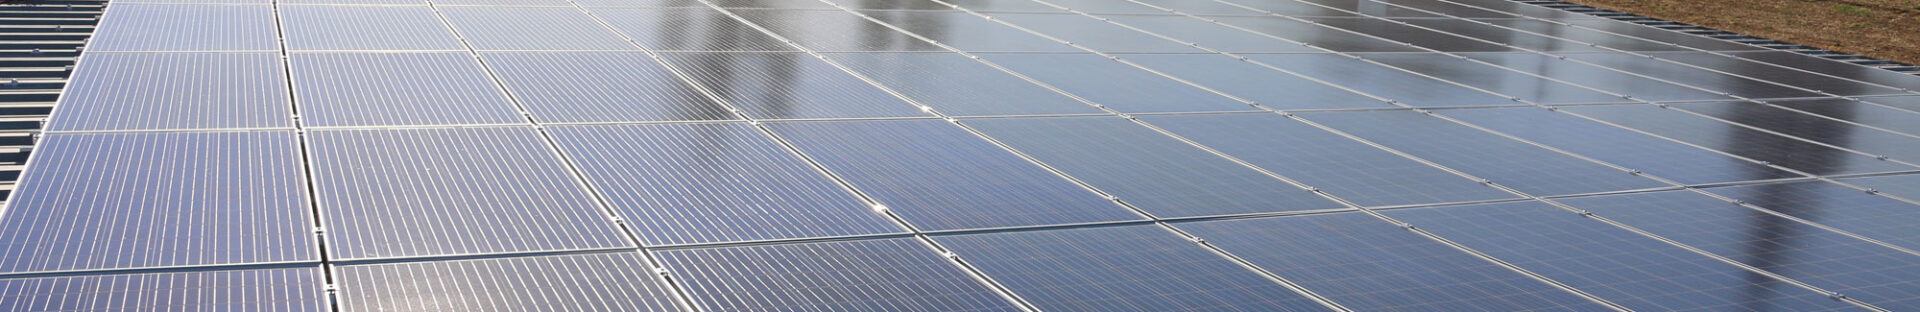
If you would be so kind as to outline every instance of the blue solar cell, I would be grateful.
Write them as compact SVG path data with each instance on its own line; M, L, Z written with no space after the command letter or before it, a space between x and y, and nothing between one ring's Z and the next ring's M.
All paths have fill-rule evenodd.
M336 265L334 271L339 289L339 309L347 311L679 311L683 310L649 266L644 256L634 252L552 256L358 265Z
M1323 311L1328 309L1251 270L1160 227L1145 225L1133 226L945 236L938 236L933 239L953 251L962 259L1042 310L1055 311Z
M1278 179L1212 154L1124 119L1111 117L1080 117L1076 118L1003 118L968 120L964 123L1075 178L1159 217L1177 217L1346 208L1341 205Z
M848 12L836 10L776 10L736 9L731 12L782 37L789 39L813 51L826 52L861 51L946 51L944 48L886 27ZM810 3L819 3L814 1L802 1Z
M522 252L628 247L632 246L543 140L537 132L527 127L312 131L308 133L315 190L326 223L328 247L332 259L353 259Z
M1714 198L1687 191L1646 193L1562 199L1560 202L1693 247L1891 310L1903 311L1920 309L1920 257L1752 209L1734 205Z
M1707 188L1702 191L1740 200L1766 209L1895 245L1920 250L1920 227L1913 226L1915 221L1920 221L1920 206L1823 181L1802 182Z
M1672 107L1715 117L1726 121L1755 127L1787 135L1873 154L1889 156L1895 159L1920 161L1920 138L1877 129L1863 127L1859 125L1749 102L1713 102L1709 103L1675 103Z
M1560 110L1597 119L1684 142L1770 163L1795 170L1821 175L1912 170L1914 167L1879 160L1866 156L1770 133L1740 127L1723 122L1648 105L1606 105L1602 106L1576 106L1564 107Z
M445 53L297 53L291 55L290 62L295 99L307 126L369 126L467 124L508 124L525 122L503 92L468 52Z
M950 53L833 53L828 57L918 102L934 108L944 114L958 116L999 115L1075 114L1100 114L1104 112L1092 106L997 69L960 54Z
M1408 154L1537 196L1573 194L1657 188L1668 185L1623 171L1446 121L1442 119L1408 111L1372 111L1301 114L1307 119Z
M909 103L867 83L819 59L803 53L671 53L664 55L668 63L688 73L695 80L753 118L774 119L890 117L926 116Z
M1164 39L1092 18L1074 15L1010 13L988 13L994 18L1041 34L1106 53L1130 52L1189 53L1199 53L1207 51L1180 44L1174 41Z
M137 4L115 6L104 14L86 48L90 51L268 51L278 49L274 12L272 6L244 5L148 5Z
M1006 25L963 12L899 11L863 11L859 13L914 34L960 50L972 52L1081 52L1082 50ZM916 1L891 1L881 2L876 5L901 4L912 6L922 4L937 6L941 9L951 9L933 1L920 0ZM1026 0L1011 1L1007 0L993 0L997 3L1031 3L1036 6L1040 4ZM984 1L947 1L964 7ZM875 5L872 1L863 5ZM1044 10L1056 10L1048 7Z
M1439 114L1531 141L1686 184L1696 184L1800 177L1800 175L1737 158L1584 119L1571 115L1534 108L1500 108L1486 109L1446 110Z
M1908 95L1908 91L1890 87L1869 84L1843 78L1812 74L1798 69L1774 66L1762 63L1751 62L1723 54L1700 51L1671 51L1647 53L1647 54L1662 59L1710 70L1767 81L1779 84L1844 96L1883 95Z
M0 217L0 272L30 272L305 261L318 260L318 249L311 230L314 224L303 174L297 137L291 131L258 131L253 132L74 134L51 134L43 138L34 152L31 167Z
M567 7L542 8L536 7L444 7L438 9L452 26L477 50L639 50L611 30L577 8ZM569 5L563 1L559 5Z
M691 3L691 7L659 8L591 8L589 12L644 48L657 51L797 51L793 47L718 10L713 9L693 0L681 0ZM599 0L610 2L616 1L629 5L642 3L629 0ZM596 1L576 1L586 6Z
M49 130L141 130L251 128L290 127L292 115L285 72L278 54L266 53L97 53L86 56L57 105L62 113L49 119Z
M1234 53L1308 53L1325 51L1313 47L1259 33L1246 31L1200 19L1181 16L1149 15L1113 15L1107 17L1122 24L1193 43L1205 48ZM1213 2L1177 1L1183 3L1211 3Z
M939 120L897 120L775 123L767 125L809 156L906 220L923 230L948 230L1065 224L1143 219L1130 211L955 126Z
M265 311L310 312L330 311L321 270L316 267L296 268L174 272L8 279L0 279L0 311L19 311L106 312L113 311Z
M1445 54L1434 53L1369 55L1365 58L1410 71L1542 104L1627 102L1623 98L1575 86L1472 61Z
M1265 55L1248 55L1249 59L1356 90L1365 93L1400 102L1407 105L1426 107L1441 106L1521 105L1510 99L1444 82L1436 79L1337 55L1323 54L1269 54Z
M1021 311L1010 302L923 243L911 238L657 251L657 255L702 310L717 311Z
M1578 85L1632 96L1637 99L1657 101L1699 100L1726 100L1727 96L1615 71L1604 68L1534 53L1457 53L1469 58Z
M1802 91L1748 78L1670 63L1654 61L1643 57L1620 53L1595 53L1593 54L1567 54L1567 58L1627 72L1720 92L1725 92L1744 97L1761 98L1816 97L1820 94Z
M1228 17L1212 18L1218 22L1242 29L1255 32L1337 52L1415 52L1424 51L1417 48L1376 38L1357 36L1335 29L1306 23L1290 19L1270 17ZM1289 1L1288 8L1301 8L1326 12L1334 12L1326 14L1353 15L1303 3ZM1249 1L1249 5L1259 5ZM1261 8L1271 10L1276 8Z
M1838 180L1841 182L1874 189L1876 191L1892 196L1920 202L1920 174L1903 174L1897 175L1843 179Z
M432 9L424 6L344 6L290 5L279 8L289 50L464 50L467 48L440 19Z
M1258 109L1236 100L1141 69L1093 54L1029 54L994 54L982 55L985 59L1037 80L1118 111L1133 113L1162 112L1234 111L1250 111Z
M1920 111L1910 111L1892 107L1871 104L1865 101L1831 98L1827 99L1774 101L1769 103L1801 112L1863 124L1912 136L1920 136ZM1880 98L1867 98L1864 100L1872 100Z
M1175 224L1177 228L1207 240L1211 244L1344 306L1359 311L1436 311L1440 310L1521 311L1563 310L1584 311L1607 310L1605 306L1399 227L1365 213L1335 213L1294 217L1266 218Z
M637 52L484 52L481 56L503 83L537 120L544 122L604 122L709 120L740 119L727 108L704 95L693 86L681 80L645 54Z
M1383 108L1396 107L1389 103L1332 85L1245 62L1236 58L1212 54L1129 54L1122 58L1160 72L1272 108L1282 110L1305 109Z
M666 124L658 125L590 126L556 126L548 129L613 208L633 224L643 242L650 245L805 238L890 233L904 230L881 214L873 212L855 196L750 125L741 124Z
M1687 250L1538 202L1525 202L1382 211L1387 215L1501 260L1634 310L1649 311L1812 311L1856 310L1855 306L1830 299L1822 294L1763 276Z

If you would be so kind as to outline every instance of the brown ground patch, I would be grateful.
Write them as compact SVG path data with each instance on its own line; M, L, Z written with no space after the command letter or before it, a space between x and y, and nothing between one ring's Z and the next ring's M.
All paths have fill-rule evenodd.
M1920 0L1562 0L1586 5L1783 41L1911 64L1920 64Z

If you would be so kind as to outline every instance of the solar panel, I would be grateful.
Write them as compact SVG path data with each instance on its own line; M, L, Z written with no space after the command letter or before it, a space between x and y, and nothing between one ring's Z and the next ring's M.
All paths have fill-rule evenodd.
M307 312L329 311L322 273L316 266L293 268L113 274L11 279L0 279L0 310L15 311L270 311Z
M1111 53L1122 52L1173 53L1199 53L1204 51L1096 19L1069 15L1011 13L990 13L993 18L1064 41L1087 47L1098 51Z
M1610 51L1595 44L1583 43L1559 37L1525 32L1515 29L1511 26L1531 26L1529 25L1513 25L1519 23L1539 23L1545 25L1555 25L1547 22L1518 19L1492 19L1480 20L1458 19L1399 18L1390 20L1397 22L1402 22L1419 27L1536 51L1554 53ZM1679 49L1671 46L1655 44L1648 42L1622 38L1603 38L1626 44L1643 43L1642 46L1658 49ZM1641 46L1628 46L1624 50L1643 50Z
M1469 201L1515 198L1512 194L1479 184L1465 178L1337 135L1275 114L1150 116L1142 120L1241 160L1320 189L1339 198L1365 206L1384 206Z
M282 128L291 126L291 105L288 98L286 77L279 56L269 53L101 53L87 56L57 105L64 112L49 120L49 129L57 131L96 130L226 129L231 128Z
M1030 226L1137 220L1142 217L959 128L940 120L894 120L773 123L766 125L820 164L919 229L928 231ZM913 136L888 135L909 133Z
M1340 86L1326 84L1225 56L1206 54L1129 54L1123 58L1154 70L1272 108L1281 110L1304 109L1382 108L1394 107L1390 103L1344 89Z
M1351 31L1392 41L1444 52L1502 52L1517 51L1512 47L1479 41L1460 36L1410 26L1379 19L1319 18L1309 18L1308 20L1318 24Z
M1561 110L1648 132L1657 135L1805 172L1816 174L1834 174L1913 170L1913 167L1878 160L1871 157L1764 132L1738 127L1730 124L1647 105L1565 106Z
M0 273L89 270L305 261L318 260L316 243L311 232L313 224L296 136L290 131L255 131L251 132L51 134L42 138L34 155L34 169L21 178L31 182L14 191L0 217Z
M1645 172L1658 177L1686 184L1699 184L1801 177L1797 174L1757 163L1670 141L1566 114L1535 108L1498 108L1494 109L1468 109L1439 111L1442 115L1496 131L1584 156Z
M1667 185L1613 168L1484 132L1440 119L1409 111L1375 111L1301 114L1306 119L1427 160L1536 196L1575 194L1656 188Z
M886 10L955 10L949 4L981 12L1025 12L1048 13L1067 13L1064 11L1035 1L1025 0L941 0L937 2L933 1L875 1L853 0L827 0L830 2L849 7L861 9Z
M707 2L719 7L726 8L743 8L766 9L807 9L830 10L835 8L825 3L817 1L779 0L774 1L758 0L708 0Z
M1602 103L1627 101L1619 96L1602 93L1576 86L1557 82L1444 54L1433 53L1405 54L1387 54L1366 56L1367 59L1377 61L1406 70L1542 104L1585 103Z
M1111 20L1133 27L1195 43L1206 48L1235 53L1255 53L1322 52L1322 50L1258 33L1245 31L1199 19L1181 16L1153 15L1113 15Z
M1021 311L1014 304L952 262L943 258L926 244L910 238L886 239L657 251L661 261L678 277L700 309L719 311Z
M1171 15L1167 11L1127 1L1080 0L1044 0L1043 2L1083 12L1094 14L1132 14L1155 15Z
M1649 53L1650 56L1711 70L1768 81L1780 84L1833 94L1850 96L1865 95L1878 95L1909 94L1905 91L1888 87L1871 85L1835 77L1809 74L1800 70L1744 61L1739 59L1705 52L1691 51L1667 52Z
M570 6L570 2L565 0L431 0L431 2L439 7L468 6L497 6L532 7L563 7Z
M1369 94L1400 102L1402 104L1422 107L1457 106L1521 105L1511 99L1447 83L1443 81L1338 55L1324 54L1263 54L1246 56L1252 60L1316 78Z
M860 200L750 125L733 123L720 124L599 125L557 126L548 129L610 205L632 225L644 244L653 245L829 237L903 232L901 228L863 204Z
M1913 89L1920 89L1920 76L1909 75L1896 72L1826 59L1816 56L1783 51L1741 51L1728 53L1734 57L1754 62L1785 66L1805 71L1888 86Z
M960 54L952 53L832 53L828 57L906 96L936 109L943 114L961 116L994 115L1092 114L1105 113L1092 106L1025 80Z
M101 16L101 22L94 31L99 34L88 40L87 50L96 52L107 51L272 51L278 48L273 7L249 5L150 5L137 4L116 6Z
M964 51L975 52L1078 52L1082 50L1031 33L970 14L961 12L900 11L860 11L859 13L914 34ZM900 3L924 3L935 5L933 1L920 0L916 1L886 1L876 2L881 4ZM950 3L958 3L964 7L972 7L964 1L946 1ZM1024 0L1019 0L1024 3L1034 3Z
M1716 51L1767 50L1759 46L1686 33L1673 31L1603 18L1590 18L1573 18L1557 20L1573 26L1605 32L1669 43L1702 50Z
M796 10L759 10L737 9L731 12L774 33L815 51L946 51L945 49L844 11Z
M1837 181L1849 184L1870 188L1877 192L1913 201L1920 201L1920 182L1920 175L1908 174L1896 175L1841 179Z
M1132 205L1160 217L1179 217L1346 208L1341 205L1275 178L1186 144L1124 119L1108 117L1081 117L1077 118L1013 118L968 120L964 123L1014 148Z
M1436 13L1458 18L1489 18L1512 17L1509 15L1467 5L1438 1L1414 0L1374 0L1372 1L1428 12ZM1339 3L1358 2L1360 1L1308 1L1319 3Z
M1657 311L1709 310L1786 311L1822 311L1853 310L1857 307L1828 298L1823 294L1789 284L1647 237L1541 203L1523 202L1382 211L1388 216L1417 225L1421 229L1538 274L1634 310Z
M1863 98L1864 101L1868 102L1902 109L1916 112L1920 112L1920 96L1899 96L1897 97L1879 97Z
M1158 226L1131 226L945 236L938 236L933 239L1038 308L1049 311L1182 310L1253 311L1323 311L1328 309L1285 287Z
M1233 99L1094 54L987 54L980 57L994 63L1117 111L1133 113L1219 111L1249 111L1258 109Z
M1266 15L1265 13L1243 7L1221 2L1212 2L1169 0L1142 0L1135 2L1184 13L1198 15L1230 15L1253 16Z
M1734 75L1681 66L1669 63L1649 62L1648 58L1619 53L1596 53L1594 54L1569 54L1565 56L1569 59L1672 82L1750 98L1771 98L1816 97L1820 94L1783 87L1775 84Z
M1605 306L1411 232L1369 215L1361 213L1336 213L1293 217L1246 219L1208 222L1178 223L1177 227L1250 262L1352 309L1368 311L1424 311L1447 310L1520 311L1545 310L1606 310Z
M1920 228L1914 228L1909 220L1920 217L1920 206L1823 181L1800 182L1707 188L1701 190L1711 193L1736 199L1765 209L1907 248L1920 250Z
M692 78L753 118L775 119L890 117L925 116L912 105L812 56L801 53L669 53L664 56L668 63L687 72Z
M351 6L289 5L279 9L288 50L465 50L466 47L440 19L432 8L415 6Z
M1589 210L1603 217L1727 258L1891 310L1911 310L1920 307L1920 257L1776 216L1686 191L1660 192L1564 199L1559 201L1577 208Z
M1328 27L1320 26L1290 19L1270 17L1228 17L1208 17L1219 23L1228 25L1244 30L1301 43L1302 44L1339 52L1416 52L1423 50L1373 37L1353 36L1352 34ZM1321 7L1310 7L1309 10L1326 10ZM1259 7L1274 12L1275 8ZM1260 2L1250 2L1249 5L1256 5ZM1300 3L1297 7L1309 7Z
M276 0L280 4L306 5L315 4L348 5L410 5L423 6L428 4L425 0Z
M1713 102L1709 103L1675 103L1671 107L1714 117L1729 122L1756 127L1774 132L1863 152L1886 156L1902 160L1920 160L1920 138L1877 129L1867 128L1854 124L1748 102Z
M591 14L604 21L618 32L644 48L657 51L796 51L795 48L717 10L712 9L692 0L682 0L691 3L691 7L659 8L596 8L588 9ZM637 3L630 0L603 0L609 5L628 5ZM592 5L592 1L581 1L581 5Z
M607 216L533 129L522 127L483 128L390 129L313 131L308 133L315 195L327 228L328 250L333 259L362 259L611 248L631 246Z
M508 7L463 7L454 6L437 9L468 43L478 50L637 50L633 46L576 8Z
M709 8L706 4L697 0L576 0L572 2L582 7L636 7L659 8Z
M1860 101L1832 98L1824 99L1772 101L1767 103L1804 113L1841 120L1892 131L1911 136L1920 136L1920 112L1906 110Z
M1631 96L1636 99L1656 101L1707 100L1725 100L1731 98L1719 94L1646 78L1591 65L1579 63L1545 55L1529 53L1456 53L1459 55L1500 66L1587 87Z
M482 57L516 99L540 122L609 122L721 120L740 119L726 107L709 98L692 85L681 80L645 54L636 52L485 52Z
M487 310L542 311L679 311L683 309L652 272L644 256L634 252L622 252L532 257L352 265L336 265L333 271L339 288L337 305L341 310L362 311L466 311Z
M306 126L376 126L521 123L525 121L471 54L460 52L436 53L296 53L288 56L295 99Z
M1344 16L1358 14L1386 17L1441 17L1437 15L1418 11L1402 7L1389 5L1383 2L1351 0L1319 1L1270 1L1248 0L1232 0L1227 2L1261 9L1291 16L1318 16L1323 15L1316 10L1328 10L1345 13L1333 16ZM1307 8L1313 9L1305 14L1289 14Z

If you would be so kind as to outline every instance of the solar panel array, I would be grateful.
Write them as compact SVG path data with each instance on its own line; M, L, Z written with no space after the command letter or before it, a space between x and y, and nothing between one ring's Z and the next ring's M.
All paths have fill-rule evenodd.
M17 192L0 212L0 311L232 310L321 311L630 310L755 311L1478 310L1920 310L1920 135L1920 78L1502 0L155 0L113 4L61 99Z

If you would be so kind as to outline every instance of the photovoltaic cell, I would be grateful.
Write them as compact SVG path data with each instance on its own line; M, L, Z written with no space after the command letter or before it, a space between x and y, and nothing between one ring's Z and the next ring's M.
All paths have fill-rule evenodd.
M1282 110L1301 109L1381 108L1393 107L1390 103L1297 76L1225 56L1208 54L1129 54L1123 58L1157 71L1269 107Z
M1403 103L1408 105L1425 107L1454 106L1521 105L1513 100L1387 67L1337 55L1325 54L1264 54L1260 55L1246 55L1249 59L1363 92Z
M836 8L819 1L791 0L775 0L771 1L763 0L708 0L715 5L724 8L743 8L766 9L791 9L832 10Z
M991 13L991 17L1055 38L1107 53L1125 52L1200 53L1205 51L1092 18L1074 15L1005 13Z
M691 77L752 117L768 119L891 117L925 116L912 105L812 56L801 53L669 53L664 56L670 64L687 72Z
M1283 18L1269 17L1230 17L1210 17L1220 23L1231 25L1246 30L1278 37L1312 46L1340 52L1415 52L1424 51L1416 48L1376 38L1359 36L1340 30ZM1325 9L1320 7L1311 7L1317 9Z
M1537 196L1543 196L1657 188L1667 185L1623 171L1453 123L1441 119L1406 111L1376 111L1369 112L1314 113L1302 115L1307 119L1423 159Z
M1913 220L1920 220L1920 206L1823 181L1767 184L1709 188L1701 190L1736 199L1770 210L1909 249L1920 249L1920 229L1912 226Z
M1203 47L1229 52L1242 53L1314 52L1323 52L1323 50L1257 33L1245 31L1199 19L1183 16L1151 15L1115 15L1108 17L1120 23L1184 41L1195 43ZM1202 3L1195 1L1189 1L1193 3Z
M1867 102L1889 106L1916 112L1920 112L1920 96L1899 96L1895 97L1880 97L1862 98Z
M1728 74L1655 61L1646 58L1620 53L1595 53L1591 54L1571 54L1565 55L1568 59L1581 61L1596 65L1673 82L1750 98L1818 97L1820 94L1792 89L1778 85Z
M442 53L297 53L289 55L295 98L306 126L369 126L521 123L525 121L497 85L470 54L462 52Z
M58 311L81 312L134 311L263 311L316 312L329 310L322 274L317 267L298 268L173 272L7 279L0 279L0 311Z
M1235 100L1126 64L1092 54L989 54L981 57L1009 69L1118 111L1135 113L1158 112L1230 111L1249 111L1255 108Z
M328 249L332 259L355 259L611 248L632 246L542 140L531 128L504 127L500 128L459 128L315 131L308 133L316 196L326 222Z
M952 53L833 53L828 57L907 96L936 109L944 114L961 116L996 115L1078 114L1100 114L1104 112L1092 106L960 54Z
M1040 0L1044 2L1078 11L1094 14L1132 14L1155 15L1169 15L1174 14L1164 10L1127 1L1085 0Z
M1142 217L959 128L940 120L900 120L773 123L767 126L791 142L796 147L863 192L922 230L951 230L1137 220Z
M1310 21L1323 25L1353 31L1360 34L1379 37L1388 40L1445 52L1495 52L1516 51L1513 48L1475 40L1460 36L1395 23L1381 19L1317 18L1311 18Z
M1607 310L1605 306L1466 253L1363 213L1337 213L1292 217L1247 219L1176 224L1177 228L1204 239L1211 244L1344 306L1359 311L1403 311L1480 310L1484 311Z
M840 236L903 232L901 228L863 204L860 200L753 127L742 124L665 124L651 125L557 126L548 129L612 207L633 225L643 242L649 245L720 242Z
M1821 175L1912 170L1916 168L1879 160L1866 156L1773 134L1735 126L1730 124L1648 105L1565 106L1561 110L1578 114L1685 142L1805 172Z
M280 4L326 4L349 5L408 5L423 6L429 4L424 0L276 0Z
M1157 311L1189 310L1200 311L1323 311L1328 309L1205 248L1157 226L1134 226L998 233L934 237L936 241L1040 309L1051 311L1109 311L1124 310Z
M1634 310L1649 311L1849 311L1859 308L1846 303L1829 299L1822 294L1767 277L1669 244L1530 200L1525 202L1382 211L1387 215L1501 260Z
M612 31L576 8L502 7L445 7L438 9L459 33L478 50L638 50L633 45L623 40Z
M1512 194L1479 184L1465 178L1275 114L1146 116L1142 120L1213 149L1363 206L1384 206L1516 198Z
M506 6L526 8L527 7L563 7L570 6L570 2L566 0L429 0L443 8L454 6L482 6L501 7Z
M1079 52L1083 50L964 12L894 11L861 11L862 14L914 34L960 50L972 52ZM936 5L933 1L920 0L916 1L885 1L880 3L926 3ZM965 1L946 1L966 7ZM1035 3L1027 0L1017 0L1021 2ZM1073 17L1065 14L1058 17Z
M1551 8L1529 4L1504 0L1447 0L1450 2L1474 7L1480 9L1510 14L1516 17L1535 17L1549 19L1576 18L1593 18L1593 16L1576 12Z
M100 17L102 22L95 30L96 35L89 39L86 47L89 52L115 51L262 51L278 49L274 13L271 6L241 5L144 5L136 4L115 6Z
M339 287L338 306L342 311L678 311L683 310L651 270L644 256L633 252L551 256L334 266Z
M1563 199L1561 203L1591 211L1603 217L1724 257L1851 297L1880 307L1898 311L1920 309L1920 257L1863 241L1688 191L1672 191Z
M1442 54L1390 54L1368 55L1364 57L1398 68L1542 104L1623 102L1627 100L1620 97L1508 70Z
M827 0L843 6L859 9L884 10L935 10L958 11L945 4L952 4L960 7L983 12L1025 12L1048 13L1067 13L1067 12L1035 1L1027 0L942 0L938 2L921 0L915 1L876 1L854 0Z
M1676 103L1671 107L1711 116L1730 122L1756 127L1783 134L1869 153L1905 160L1920 160L1920 138L1860 126L1853 124L1749 102L1715 102L1711 103Z
M588 11L643 48L659 51L797 51L793 47L717 10L712 9L691 0L684 0L693 3L693 7L683 8L592 8Z
M1704 50L1717 51L1768 50L1767 48L1732 41L1663 29L1604 18L1572 18L1556 20L1580 27L1610 33L1647 39L1660 42L1670 43Z
M34 152L32 169L21 178L26 182L13 192L0 219L0 271L6 273L304 261L318 260L312 220L296 135L289 131L189 133L167 132L99 134L50 134L41 139Z
M87 55L57 105L62 112L49 120L49 130L137 130L289 127L292 116L285 73L279 55L268 53L97 53Z
M1654 101L1706 100L1726 100L1730 97L1646 78L1603 68L1533 53L1457 53L1463 56L1501 66L1591 88L1629 95L1635 98Z
M1800 175L1766 166L1758 163L1712 152L1708 150L1670 141L1566 114L1535 108L1498 108L1494 109L1468 109L1438 111L1442 115L1496 131L1577 154L1637 170L1685 184L1699 184L1800 177Z
M1277 179L1121 118L1105 117L1080 117L1076 118L1013 118L968 120L962 122L1071 176L1117 197L1127 203L1160 217L1177 217L1346 208L1339 204Z
M740 119L725 107L703 94L692 85L678 78L646 54L637 52L484 52L482 57L519 101L532 113L534 118L543 122L605 122L713 120Z
M349 6L290 5L279 8L289 50L465 50L466 48L431 8L422 6Z
M1907 94L1907 92L1894 88L1872 85L1840 78L1820 75L1794 69L1747 61L1736 58L1696 51L1685 51L1681 52L1659 52L1647 54L1659 58L1712 70L1818 91L1845 96L1874 95Z
M1490 18L1511 17L1510 15L1483 9L1476 7L1447 2L1427 0L1371 0L1375 2L1385 3L1417 10L1436 13L1458 18ZM1308 0L1308 2L1323 3L1338 3L1363 2L1367 0L1340 0L1336 1Z
M735 14L812 50L824 52L841 51L947 51L942 48L924 40L912 37L885 26L844 11L798 10L761 10L739 9L731 11Z
M583 7L640 7L663 8L710 8L699 0L576 0L571 2L573 2Z
M1920 201L1920 175L1912 174L1842 179L1837 181L1849 184L1870 188L1888 195L1915 201Z
M910 238L659 251L655 252L701 309L713 311L1021 311L1010 302L923 243Z
M1547 52L1587 52L1610 51L1594 45L1549 36L1533 34L1483 23L1495 23L1513 21L1538 22L1534 21L1511 19L1490 19L1482 21L1459 19L1401 18L1391 20L1461 36L1470 37L1526 49ZM1658 48L1679 49L1671 46L1651 44L1649 41L1646 45ZM1629 44L1643 41L1621 38Z
M1858 101L1834 98L1830 99L1772 101L1767 103L1784 107L1804 113L1853 122L1914 136L1920 136L1920 112L1910 111ZM1879 98L1867 98L1870 100Z
M1792 67L1798 69L1845 78L1888 86L1913 89L1920 89L1920 77L1882 69L1827 59L1816 56L1784 51L1742 51L1727 53L1735 57L1763 63Z
M1254 16L1266 15L1265 13L1225 3L1208 1L1207 2L1197 1L1171 0L1141 0L1136 2L1142 3L1158 7L1195 15L1231 15Z
M1440 17L1437 15L1431 14L1374 1L1288 1L1254 0L1232 0L1227 2L1289 16L1354 16L1354 13L1385 17Z

